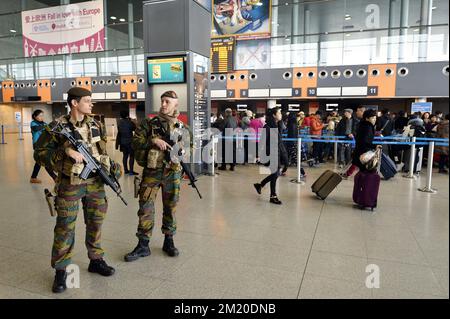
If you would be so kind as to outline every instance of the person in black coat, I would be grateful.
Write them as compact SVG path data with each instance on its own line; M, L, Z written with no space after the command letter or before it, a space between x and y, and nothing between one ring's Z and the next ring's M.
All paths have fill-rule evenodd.
M382 116L377 119L376 126L376 131L380 133L383 136L391 136L394 129L394 124L391 120L389 112L386 108L381 111Z
M402 133L404 130L405 126L409 125L408 124L409 119L408 121L407 115L405 111L400 111L396 120L395 119L394 128L397 134L402 134Z
M135 123L130 119L128 111L124 110L120 112L121 118L118 123L118 132L116 140L116 149L120 149L123 154L123 165L125 174L134 175L138 175L138 173L134 172L134 152L131 146L132 141L133 137L133 133L136 129ZM127 168L129 163L129 169Z
M361 163L360 158L361 155L371 150L374 150L376 147L373 143L375 136L375 126L377 118L376 111L372 110L366 110L363 115L363 119L360 123L356 136L355 143L355 148L353 154L353 159L352 163L357 166L360 170L364 171L366 170L365 165Z
M352 150L350 142L352 142L356 134L357 121L353 117L353 109L345 109L343 118L341 119L336 128L335 133L336 136L345 136L344 140L348 140L350 143L338 143L338 162L339 166L343 168L345 165L349 164L351 160Z
M297 121L297 117L296 113L292 112L291 112L288 117L287 130L287 137L290 139L297 139L299 134L299 130ZM286 144L288 152L290 163L292 164L297 162L297 142L293 141L287 141Z
M282 202L277 198L276 187L277 178L281 175L281 167L288 165L288 153L282 140L282 136L280 130L279 123L282 119L281 109L277 107L268 110L266 120L266 124L262 133L265 140L265 154L271 158L277 158L278 161L276 170L273 172L259 183L253 184L256 190L260 195L263 187L268 183L270 183L270 202L281 206ZM278 148L275 150L271 149L271 139L277 138L278 142ZM272 164L269 160L264 166L272 166ZM272 136L276 132L277 136Z

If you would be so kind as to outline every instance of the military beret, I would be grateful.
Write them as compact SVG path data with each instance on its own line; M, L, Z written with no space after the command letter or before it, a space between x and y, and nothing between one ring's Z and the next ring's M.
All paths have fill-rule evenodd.
M88 90L84 88L80 87L74 87L70 89L69 90L67 93L69 96L80 97L80 98L86 96L91 96L91 91Z

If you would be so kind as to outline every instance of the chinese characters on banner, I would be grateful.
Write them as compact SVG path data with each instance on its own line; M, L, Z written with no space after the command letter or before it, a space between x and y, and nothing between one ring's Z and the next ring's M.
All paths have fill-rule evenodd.
M103 51L105 46L104 12L102 0L92 1L27 11L22 11L23 48L25 57L42 56L60 54L90 52Z

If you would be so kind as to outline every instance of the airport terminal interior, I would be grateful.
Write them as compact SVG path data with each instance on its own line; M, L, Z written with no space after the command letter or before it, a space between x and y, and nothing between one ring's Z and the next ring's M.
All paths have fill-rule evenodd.
M449 299L449 1L443 0L0 0L0 299ZM72 190L93 180L107 183L97 168L84 177L65 166L75 148L50 125L71 116L66 127L77 131L86 124L76 114L95 118L86 134L71 134L82 141L107 176L114 181L113 167L108 171L96 156L105 150L111 161L121 165L122 174L113 186L119 184L126 205L107 184L105 205L86 204L89 211L107 209L104 218L94 217L102 232L87 231L81 203L73 224L62 227L70 210L60 203L68 203L73 193L61 191L65 182ZM176 117L189 131L191 158L174 184L164 178L171 167L182 167L163 154L165 169L151 167L150 153L165 154L156 142L158 129L146 127L170 120ZM143 203L155 211L155 225L149 243L142 239L144 219L137 228ZM180 182L179 198L171 203L171 194L152 191L146 182L160 178L170 191ZM104 261L116 272L101 276L103 269L92 271L100 245L105 252ZM261 152L270 150L280 162L275 174L269 171ZM126 257L138 245L149 246L152 255L131 260ZM258 195L258 184L270 174L277 194L267 184ZM123 155L135 151L134 167L124 167ZM45 165L48 147L55 147L54 166ZM277 148L260 141L265 137L276 138ZM68 276L55 288L58 276L65 268ZM140 143L149 145L142 164ZM97 124L106 144L94 134ZM84 240L94 238L88 254ZM82 111L83 104L94 104L90 112ZM44 189L54 195L47 202ZM174 104L178 113L166 113ZM80 166L89 167L86 155ZM194 189L188 173L196 179ZM165 174L149 176L160 169ZM136 186L136 177L146 181ZM177 252L167 242L172 238ZM91 195L98 201L101 192ZM232 128L231 138L224 133Z

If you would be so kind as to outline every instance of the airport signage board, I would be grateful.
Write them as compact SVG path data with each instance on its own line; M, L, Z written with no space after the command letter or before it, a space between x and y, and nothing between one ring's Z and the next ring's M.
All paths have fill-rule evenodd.
M105 46L104 10L103 5L103 0L98 0L60 6L50 7L35 10L23 11L22 16L23 48L25 57L43 56L59 54L67 54L89 52L103 51Z
M158 57L156 58L150 58L147 60L148 68L148 84L157 84L180 83L184 83L186 78L185 65L186 57Z
M211 73L226 73L234 71L234 63L235 37L228 37L226 38L217 38L211 40Z
M270 35L271 31L271 0L212 0L212 37L250 35Z
M429 113L431 114L432 112L432 102L413 102L411 108L411 113L419 112L424 113L428 112Z
M15 120L17 123L21 123L22 119L22 117L21 112L15 112Z

